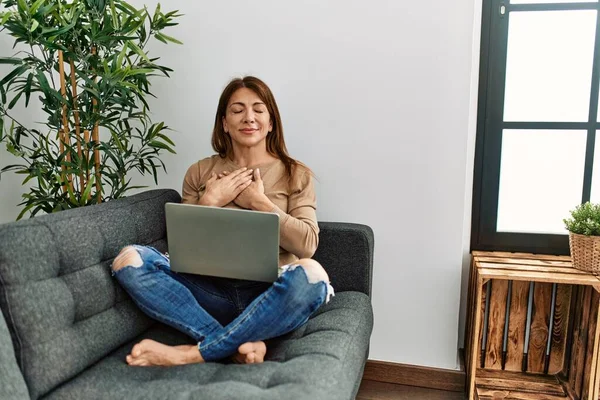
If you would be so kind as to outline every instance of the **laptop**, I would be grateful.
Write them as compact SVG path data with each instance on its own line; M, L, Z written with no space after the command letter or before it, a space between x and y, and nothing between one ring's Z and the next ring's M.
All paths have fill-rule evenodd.
M278 278L279 250L279 215L275 213L175 203L166 203L165 207L170 265L173 271L187 273L256 281L273 282Z

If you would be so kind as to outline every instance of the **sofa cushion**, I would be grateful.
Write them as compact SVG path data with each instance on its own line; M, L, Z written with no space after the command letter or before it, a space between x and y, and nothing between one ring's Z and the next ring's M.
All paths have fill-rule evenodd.
M360 381L373 323L373 316L370 300L365 294L356 292L339 293L326 305L322 306L306 324L292 333L268 342L267 361L262 364L244 365L217 363L198 364L172 367L129 367L124 360L134 344L143 338L149 338L170 344L190 343L189 338L161 324L157 324L141 337L119 349L75 378L49 393L45 399L78 400L84 397L88 399L285 399L303 399L326 398L330 400L354 398L355 382Z
M0 313L0 399L22 400L29 399L28 391L24 379L18 366L16 360L13 347L7 326L3 317L2 313Z
M122 200L34 218L0 226L0 302L10 332L17 361L27 384L31 397L35 399L72 377L148 329L154 322L142 314L111 276L109 264L123 246L133 243L152 245L166 251L166 229L164 215L164 204L169 201L180 202L179 194L172 190L153 190Z

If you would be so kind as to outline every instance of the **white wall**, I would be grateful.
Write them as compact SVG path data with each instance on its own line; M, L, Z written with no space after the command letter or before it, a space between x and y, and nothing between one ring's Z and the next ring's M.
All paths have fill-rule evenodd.
M155 44L150 53L162 57L163 63L175 69L172 79L154 80L154 92L159 99L151 103L156 121L163 120L175 130L178 156L165 156L169 174L161 177L160 186L180 189L184 173L191 163L211 154L210 136L219 93L232 77L253 73L271 86L282 114L288 147L292 155L309 165L318 175L318 219L369 224L375 231L375 266L373 288L375 327L372 338L370 358L388 361L452 369L456 368L463 255L469 227L472 156L473 74L474 23L479 36L474 0L441 1L343 0L289 2L280 0L209 2L171 0L162 4L164 10L179 9L185 14L179 25L166 33L185 41L183 46ZM13 205L18 201L18 182L0 181L0 223L14 217ZM154 6L155 1L134 0L132 4ZM0 53L5 54L5 42L0 40Z

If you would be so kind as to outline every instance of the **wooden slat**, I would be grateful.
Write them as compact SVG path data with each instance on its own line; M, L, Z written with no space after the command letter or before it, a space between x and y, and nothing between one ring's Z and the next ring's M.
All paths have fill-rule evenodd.
M510 400L565 400L567 396L563 395L551 395L534 393L520 392L512 390L502 390L504 391L482 388L477 387L478 400L504 400L502 399Z
M576 372L578 352L577 344L579 340L580 325L582 314L582 305L583 301L584 287L578 287L574 301L574 309L575 313L573 317L571 344L571 352L570 356L567 380L568 386L574 389L575 385Z
M511 265L512 264L533 266L546 267L557 267L574 269L571 261L553 260L528 259L510 258L485 257L477 257L477 261L480 263L507 264Z
M577 347L576 371L575 382L573 386L578 396L581 396L583 379L586 361L586 350L589 322L591 298L593 289L590 287L586 287L583 292L582 315L580 322L580 328L578 338L578 340L574 343Z
M509 316L509 329L507 347L507 356L505 369L509 371L521 371L522 367L524 341L525 337L525 326L527 313L529 286L529 282L515 281L512 284L511 302Z
M596 331L594 334L595 337L592 364L592 370L590 378L590 398L595 399L600 398L600 292L596 289L594 294L598 295L595 299L593 297L591 306L596 308L596 315L597 313L596 322Z
M475 382L476 368L480 342L475 342L471 350L471 360L476 361L471 363L468 372L467 392L470 400L474 400L476 394L475 391ZM479 312L476 311L474 319L473 332L479 332L481 323L481 319L482 311L481 313L482 301L482 279L478 276L476 277L475 292L475 310L478 310Z
M537 373L544 373L544 365L547 343L549 332L548 328L550 320L552 289L552 284L548 283L543 283L535 282L534 289L533 304L530 337L528 352L528 364L527 368L528 372Z
M504 330L506 314L506 306L508 290L508 281L504 280L494 280L492 286L490 298L490 303L488 321L488 330L485 363L485 368L496 369L502 369L502 353Z
M578 296L577 300L578 306L575 321L570 368L569 373L569 384L579 398L581 394L581 389L585 357L585 346L587 342L587 324L589 317L589 306L591 299L591 288L585 287L578 291Z
M556 377L548 375L544 375L524 373L518 373L506 371L494 371L481 369L477 371L476 386L499 390L509 390L542 394L555 395L564 395L564 391L561 384Z
M467 304L468 310L466 317L466 321L465 340L465 370L469 371L471 359L470 357L471 353L471 347L473 344L473 332L472 334L473 326L473 322L475 302L473 301L473 297L475 292L476 272L473 259L472 257L469 273L469 283Z
M592 365L596 362L594 355L596 336L596 332L598 312L598 293L594 290L591 297L589 322L588 326L586 350L584 372L583 371L582 394L582 398L588 398L590 391L590 380L595 378L595 366L592 370ZM594 375L592 378L591 375Z
M500 270L494 269L480 268L478 272L482 279L488 278L491 279L501 279L542 282L566 284L587 285L597 285L600 283L598 279L592 275L588 275L556 273L549 274L540 272L520 271Z
M563 370L565 364L567 341L567 335L571 304L571 298L573 285L557 285L555 311L552 332L552 339L548 374L555 374Z
M571 261L571 256L548 255L527 253L521 253L517 252L513 253L509 252L500 252L478 251L472 251L472 257L488 257L511 258L516 258L533 259L546 260Z
M487 299L487 284L481 284L482 288L480 308L480 311L479 311L481 319L478 329L477 342L477 347L479 350L476 355L476 359L475 368L481 368L481 353L483 342L483 333L485 321L484 322L485 314L485 310Z
M571 267L551 266L530 265L524 264L510 264L486 262L478 262L477 264L479 268L513 271L519 271L534 272L546 274L551 273L556 273L571 274L585 276L589 278L594 278L594 277L580 270ZM600 283L600 279L596 278L591 280L596 283Z
M569 379L564 376L562 372L556 375L556 376L559 381L560 381L563 388L564 389L568 399L580 400L574 390L570 385L568 380Z
M594 350L594 355L592 363L592 374L590 378L590 396L592 399L596 399L600 398L600 303L591 304L597 308L596 312L597 312L595 339Z

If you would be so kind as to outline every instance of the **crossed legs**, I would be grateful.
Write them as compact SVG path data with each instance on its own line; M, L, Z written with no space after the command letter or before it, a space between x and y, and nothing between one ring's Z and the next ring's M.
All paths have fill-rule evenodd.
M328 298L328 276L319 263L311 259L301 259L264 293L254 300L242 314L227 326L223 327L202 308L187 288L171 276L167 260L157 252L141 246L128 246L115 258L112 268L118 280L134 299L140 308L150 316L176 328L198 340L198 345L169 346L152 340L146 339L136 344L126 359L128 364L138 366L163 365L178 365L205 361L204 353L208 354L208 361L233 355L234 361L242 363L259 363L263 361L267 349L263 340L289 332L305 322L313 311ZM266 331L262 329L263 321L272 327L274 321L282 321L282 325ZM294 309L290 312L280 309L282 304L290 304ZM174 304L162 304L168 299ZM294 273L295 268L304 271Z

